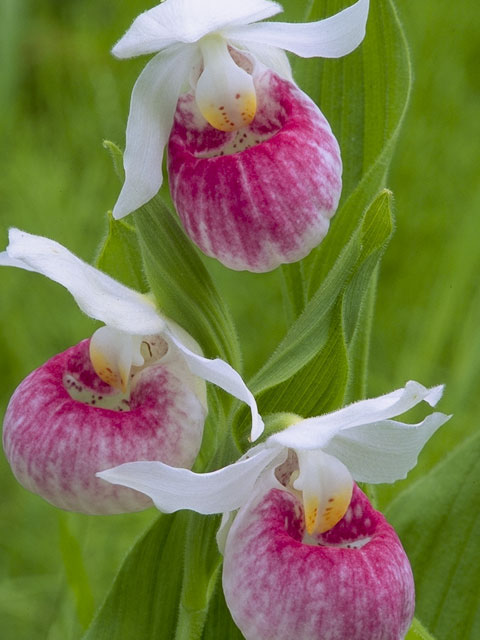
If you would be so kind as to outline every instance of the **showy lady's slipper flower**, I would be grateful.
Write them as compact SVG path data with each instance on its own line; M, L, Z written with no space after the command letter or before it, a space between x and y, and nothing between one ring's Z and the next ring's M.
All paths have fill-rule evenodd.
M59 507L89 513L115 513L139 510L151 506L151 501L138 492L112 487L94 477L97 471L132 460L161 460L171 466L191 467L200 447L207 408L204 380L212 382L250 405L252 413L252 439L257 438L264 428L253 397L238 373L224 361L204 358L197 343L174 322L161 315L147 297L123 285L76 257L61 245L51 240L11 229L8 250L0 254L0 265L14 266L43 274L67 288L86 314L105 323L92 337L56 356L28 376L15 391L5 414L3 437L4 448L14 474L22 485Z
M338 144L319 108L293 83L290 66L284 49L303 57L344 57L363 41L370 0L362 0L326 20L308 23L257 22L283 11L280 5L268 0L168 0L140 15L112 51L119 59L158 52L141 73L133 90L127 129L124 162L126 179L113 213L119 219L153 198L162 183L162 161L164 149L168 142L168 165L171 195L187 233L202 251L232 268L262 272L302 258L324 238L340 197L342 168Z
M184 469L173 469L159 462L133 462L97 474L104 480L145 492L162 512L171 512L185 508L208 514L239 510L234 519L226 513L217 539L224 552L223 586L227 603L235 621L247 640L345 640L398 640L404 636L412 619L414 607L414 587L409 562L394 531L380 513L376 512L354 482L383 483L403 478L416 463L417 456L427 440L450 417L441 413L431 413L417 425L391 420L424 400L433 407L442 395L443 387L428 389L415 382L408 382L404 388L374 399L357 402L333 413L297 421L255 447L234 464L208 474L197 474Z

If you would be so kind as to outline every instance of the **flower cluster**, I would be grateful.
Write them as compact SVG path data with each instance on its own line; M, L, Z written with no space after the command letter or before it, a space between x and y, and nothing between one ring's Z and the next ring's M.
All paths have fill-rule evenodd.
M4 414L3 449L20 484L60 508L97 515L136 511L154 505L165 514L188 508L202 514L224 514L217 538L223 557L223 589L232 617L247 640L345 640L395 640L404 636L414 615L414 587L410 565L397 535L356 483L390 483L406 476L427 441L450 416L433 411L416 425L394 419L423 401L434 408L443 393L441 386L428 389L416 382L377 398L356 402L332 413L307 418L285 413L283 426L266 437L256 401L240 374L223 360L205 358L200 344L174 321L163 315L151 298L129 288L81 260L55 241L11 228L7 250L0 254L0 264L39 273L67 288L83 312L103 324L91 337L55 356L19 384ZM262 272L302 259L323 240L340 199L342 163L338 144L321 110L294 82L286 51L302 57L341 57L353 51L364 39L370 1L362 0L323 21L293 24L263 21L283 10L271 0L168 0L140 15L112 51L119 58L156 53L141 73L133 89L124 156L125 181L113 213L119 219L152 200L163 182L162 165L165 148L171 197L186 233L202 251L232 269ZM236 461L205 474L191 471L201 446L208 408L206 382L214 384L250 407L252 447Z

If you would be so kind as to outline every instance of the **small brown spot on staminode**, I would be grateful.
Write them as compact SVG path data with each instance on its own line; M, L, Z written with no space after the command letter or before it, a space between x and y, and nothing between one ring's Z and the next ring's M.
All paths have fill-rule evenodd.
M240 99L241 95L240 93L237 93L235 96L236 99Z
M334 498L332 497L328 499L328 501L329 503L334 502Z

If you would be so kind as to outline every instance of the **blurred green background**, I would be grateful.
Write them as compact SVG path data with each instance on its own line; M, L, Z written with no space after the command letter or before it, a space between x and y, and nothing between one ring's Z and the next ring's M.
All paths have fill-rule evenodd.
M399 141L388 184L396 198L397 231L384 259L379 285L371 355L369 395L386 392L413 378L427 385L447 382L447 391L440 408L456 417L429 443L416 470L394 492L430 467L477 427L480 404L480 293L478 288L480 219L480 77L477 70L480 57L480 13L470 0L403 0L398 6L411 48L414 70L414 88L409 112ZM109 54L110 47L146 5L141 1L3 0L0 6L0 113L0 231L2 248L7 242L6 230L10 225L55 238L88 261L93 259L106 227L106 211L112 207L120 186L101 142L106 138L123 145L131 86L146 60L116 61ZM0 622L2 640L78 638L94 607L101 602L126 550L156 512L104 518L62 513L17 485L2 454L0 461L2 496L0 503ZM94 322L81 315L67 292L42 277L10 269L1 270L0 347L3 367L0 391L0 412L19 381L51 356L92 333ZM228 272L211 261L212 270L231 304L244 349L246 371L250 372L259 353L265 358L285 329L280 302L278 273L257 276ZM392 491L382 493L385 503Z

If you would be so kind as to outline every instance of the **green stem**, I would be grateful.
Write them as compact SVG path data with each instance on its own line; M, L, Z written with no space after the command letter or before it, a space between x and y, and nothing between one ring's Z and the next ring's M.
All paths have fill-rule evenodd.
M292 324L302 312L305 306L306 301L304 285L305 279L303 270L303 266L301 262L296 263L281 265L283 297L284 304L288 325Z
M345 402L346 404L366 397L370 345L375 305L379 270L379 266L377 265L369 283L367 293L360 312L356 330L348 347L349 361L350 365L349 378L345 395Z

